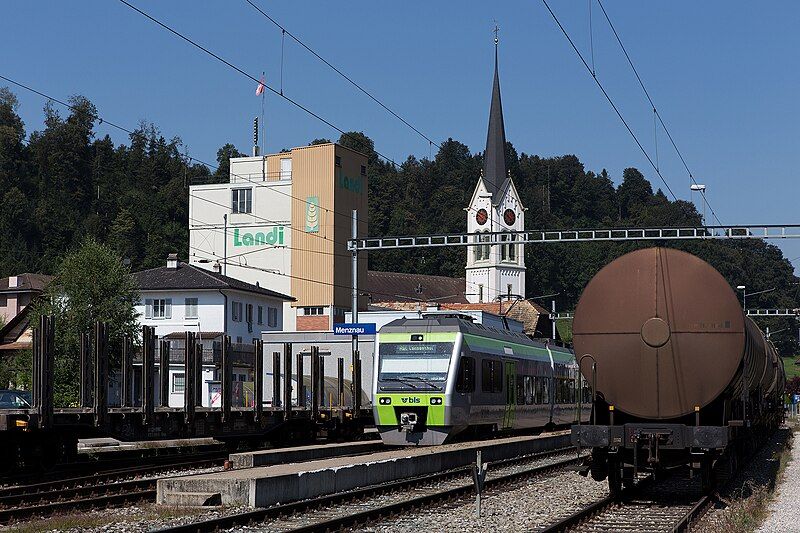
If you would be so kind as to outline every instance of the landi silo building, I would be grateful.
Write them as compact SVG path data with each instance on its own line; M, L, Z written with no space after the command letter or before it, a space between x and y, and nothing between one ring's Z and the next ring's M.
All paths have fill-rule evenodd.
M367 156L335 143L295 148L287 152L262 156L234 158L230 160L230 180L226 183L191 185L189 202L189 263L292 296L297 301L284 304L284 330L330 330L334 322L342 322L351 305L351 256L346 246L352 231L351 211L358 209L360 238L366 236L368 204ZM359 257L359 285L364 288L366 280L366 254ZM257 322L252 310L241 310L240 319ZM364 298L358 307L365 308L367 302Z

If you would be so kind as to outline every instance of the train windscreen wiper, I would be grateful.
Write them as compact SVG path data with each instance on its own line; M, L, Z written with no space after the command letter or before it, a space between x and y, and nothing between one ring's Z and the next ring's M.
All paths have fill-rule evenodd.
M407 378L403 378L393 377L391 378L384 378L380 380L383 381L388 381L399 382L409 386L413 388L414 389L418 389L418 387L412 383L407 380Z
M419 376L404 376L403 378L406 380L415 380L423 383L437 390L441 390L441 387L426 379Z

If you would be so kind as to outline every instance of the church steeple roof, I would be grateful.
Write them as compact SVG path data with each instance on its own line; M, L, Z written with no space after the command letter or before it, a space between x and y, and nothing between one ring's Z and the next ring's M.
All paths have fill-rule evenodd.
M492 200L495 204L499 201L499 197L505 186L505 181L509 179L505 159L505 146L506 142L500 90L498 63L498 39L495 37L495 60L494 77L489 118L488 133L484 158L483 179L492 195Z

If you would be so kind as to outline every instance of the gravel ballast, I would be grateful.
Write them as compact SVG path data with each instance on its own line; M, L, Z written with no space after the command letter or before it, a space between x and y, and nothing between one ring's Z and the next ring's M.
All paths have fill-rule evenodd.
M758 530L759 533L770 533L778 531L785 532L800 532L800 507L798 507L798 494L800 494L800 447L795 444L791 447L790 457L778 486L775 497L769 504L767 508L767 517Z

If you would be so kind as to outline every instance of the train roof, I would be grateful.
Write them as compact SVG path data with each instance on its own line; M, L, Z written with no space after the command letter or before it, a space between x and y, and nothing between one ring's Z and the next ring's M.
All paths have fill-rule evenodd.
M542 348L546 347L545 343L533 340L525 334L486 326L473 321L472 317L458 314L438 314L434 315L424 315L420 318L400 318L388 323L380 329L380 333L400 333L412 331L431 332L459 332L502 341L518 343ZM550 344L550 350L568 353L573 353L569 349Z

